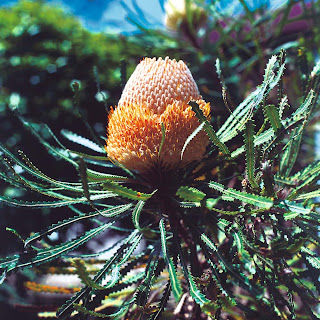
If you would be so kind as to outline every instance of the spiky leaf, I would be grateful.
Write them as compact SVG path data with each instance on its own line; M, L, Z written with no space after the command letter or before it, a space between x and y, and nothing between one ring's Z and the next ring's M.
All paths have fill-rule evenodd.
M164 221L165 220L161 219L159 225L161 237L162 250L164 258L166 262L172 287L172 291L177 302L180 298L182 294L182 289L177 274L176 269L171 258L169 256L167 246L166 232L165 228Z
M234 199L236 199L240 201L254 205L261 208L268 209L272 207L273 205L273 199L253 194L251 194L235 190L236 189L229 188L227 189L221 184L214 182L211 181L208 185L216 190Z

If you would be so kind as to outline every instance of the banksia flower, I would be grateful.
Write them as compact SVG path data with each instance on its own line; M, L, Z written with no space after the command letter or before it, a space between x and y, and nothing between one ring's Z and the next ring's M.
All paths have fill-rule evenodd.
M137 67L127 82L117 107L110 112L108 125L106 150L110 159L123 165L130 170L136 170L142 173L148 172L156 167L164 171L184 167L192 162L201 160L209 141L205 132L201 131L187 146L181 158L181 152L187 138L199 125L198 120L188 103L191 100L196 100L206 117L210 115L210 105L203 100L190 71L183 61L170 60L167 56L165 59L145 58ZM165 128L164 141L161 145L163 138L162 127Z
M186 31L189 27L188 17L187 11L191 17L192 27L196 30L206 23L208 16L207 12L203 8L199 6L195 3L190 1L189 5L186 0L168 0L165 5L165 26L169 29L173 31Z

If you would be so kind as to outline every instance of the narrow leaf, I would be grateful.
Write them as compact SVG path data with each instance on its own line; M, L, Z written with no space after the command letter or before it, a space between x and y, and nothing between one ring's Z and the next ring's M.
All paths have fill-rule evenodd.
M176 193L178 196L187 201L190 201L199 202L205 197L205 193L197 189L192 187L183 186L181 187L180 187Z
M250 183L253 188L258 189L259 187L257 183L254 175L255 167L255 159L254 138L254 126L252 120L248 120L246 124L246 128L244 133L244 137L246 154L246 170L248 179Z
M182 149L181 154L181 158L180 158L182 161L183 157L184 152L188 145L198 133L202 130L205 125L205 122L202 122L192 133L186 140Z
M80 136L70 131L63 129L62 128L61 133L62 135L69 140L76 143L86 147L94 151L101 153L105 153L105 150L100 147L99 145L92 141L86 138Z
M230 152L223 142L221 142L214 130L207 119L204 115L198 104L194 101L190 101L188 104L192 107L192 109L195 113L201 124L204 123L204 128L208 135L210 139L220 150L224 155L230 155Z
M182 294L182 290L179 279L178 278L176 270L172 260L169 256L167 248L166 232L165 228L164 221L165 220L161 219L159 225L161 236L162 252L167 265L173 293L176 301L179 301Z
M146 201L140 200L137 204L133 211L132 215L132 219L135 227L137 230L141 230L142 228L140 226L139 220L141 212Z
M282 128L282 124L280 120L279 113L277 109L274 105L266 105L264 109L266 115L274 131L276 132L280 129Z
M125 187L114 182L108 181L103 184L106 189L115 193L120 196L130 199L135 200L142 200L144 201L150 198L154 193L148 194L136 191L132 189Z
M273 199L253 194L251 194L239 191L236 190L231 188L225 189L225 187L221 184L214 182L210 182L208 185L216 190L228 196L241 201L257 206L261 208L268 209L272 207L273 205Z

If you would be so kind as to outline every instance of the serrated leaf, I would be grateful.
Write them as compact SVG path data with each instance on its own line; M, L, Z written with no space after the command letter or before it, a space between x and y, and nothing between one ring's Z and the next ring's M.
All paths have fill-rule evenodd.
M299 184L292 192L288 197L288 201L289 200L295 199L297 195L301 192L302 188L313 183L319 179L320 171L320 161L316 161L298 173L294 176L293 176L292 180L295 181L295 184Z
M171 290L171 283L170 280L167 284L162 296L158 305L157 306L157 311L151 315L151 320L156 320L160 319L161 315L165 308L170 296Z
M220 139L220 141L224 143L228 141L234 137L240 132L244 130L245 124L248 120L252 118L253 113L258 107L266 96L272 89L280 80L282 76L284 69L284 65L280 66L280 67L275 75L274 71L278 65L276 56L272 56L269 61L265 70L264 79L263 83L242 102L227 119L218 131L217 135Z
M285 176L289 175L296 161L300 147L301 142L302 138L303 129L304 129L308 121L304 121L303 123L292 130L289 141L286 146L280 162L280 173ZM312 105L312 102L314 98L314 94L313 90L310 90L309 94L303 103L296 111L292 116L292 118L296 118L302 116L307 119L308 114Z
M232 229L232 234L234 237L235 243L237 247L238 251L238 255L240 259L244 259L243 258L248 261L250 261L250 256L247 250L246 250L244 242L245 242L243 233L239 230Z
M185 150L188 145L198 133L202 130L205 125L205 122L202 122L189 136L186 140L183 147L181 153L181 158L180 156L181 161L183 159L183 155Z
M203 306L211 303L211 301L205 297L205 295L199 290L194 281L193 277L190 273L190 271L188 271L188 279L190 294L191 296L196 302L198 304L202 307Z
M306 98L299 108L293 113L292 117L296 118L297 117L302 117L300 116L306 117L310 110L310 108L312 105L313 100L315 96L315 94L314 90L311 89L308 94Z
M92 280L87 270L83 261L79 259L74 259L72 263L75 268L76 268L77 272L77 274L81 280L83 284L91 288L98 290L104 290L111 287L118 281L119 275L119 267L117 264L112 271L111 280L105 285L100 285Z
M132 189L125 187L114 182L108 181L103 184L106 189L115 193L120 196L133 200L138 200L145 201L151 197L155 192L148 194L136 191Z
M132 214L132 218L134 225L137 230L142 230L142 228L140 226L139 220L141 212L144 206L145 202L146 201L140 200L135 207Z
M305 215L309 215L312 210L312 208L303 206L301 203L298 203L293 201L289 201L285 200L287 201L283 201L283 204L279 204L279 207L281 207L285 208L291 212L284 213L284 218L287 220L295 218L300 215L307 216Z
M279 113L277 109L274 105L266 105L264 109L266 115L274 131L276 132L282 128L282 124L280 120Z
M80 203L85 203L88 201L86 197L76 198L66 197L65 196L66 200L60 200L48 202L44 201L40 201L34 202L23 201L11 198L8 198L4 196L0 196L0 201L12 206L25 207L30 207L38 209L45 208L53 208L58 207L67 206ZM92 201L96 200L107 199L105 198L115 197L115 194L111 192L104 192L104 193L91 196Z
M246 156L246 171L248 179L252 187L256 189L260 189L257 183L254 175L255 167L255 159L254 138L254 127L253 122L252 120L248 120L246 124L245 132L244 133L244 137Z
M212 182L209 182L208 186L228 196L243 202L251 204L257 206L261 208L268 209L272 207L273 205L273 199L253 194L251 194L239 191L236 190L231 188L225 189L225 187L221 184L214 182L210 181Z
M108 218L114 217L124 212L125 212L132 207L132 205L131 203L127 203L129 204L120 205L113 207L109 209L104 210L97 212L101 215Z
M205 116L204 115L198 104L194 101L190 101L188 104L192 107L192 111L194 111L201 124L204 123L204 128L208 135L210 139L219 149L224 155L230 155L230 152L223 142L221 141L220 140L212 127Z
M12 257L10 263L9 261L4 264L0 264L0 268L6 268L8 272L12 271L16 269L26 267L30 267L38 264L45 263L75 249L91 239L111 226L114 222L108 223L88 231L83 235L75 239L56 246L45 249L41 249L34 252L17 255Z
M164 123L161 122L161 128L162 136L160 145L158 153L158 158L160 158L161 153L163 145L164 145L165 137L165 133L166 129Z
M142 238L142 234L140 233L127 243L129 243L130 244L129 249L127 249L122 258L118 263L119 267L120 266L126 262L131 256L136 248L140 242Z
M306 258L313 267L319 270L320 270L320 257L310 256L306 256Z
M99 145L92 141L88 139L78 135L68 130L62 129L61 132L62 135L69 140L85 147L97 152L101 153L105 153L105 150L99 146Z
M104 278L106 273L110 270L111 266L121 257L124 252L128 247L128 245L132 240L136 238L138 231L134 230L126 239L126 240L117 251L105 264L101 270L97 273L93 279L94 282L99 283ZM91 288L86 286L78 293L73 297L66 302L57 312L57 317L63 320L69 317L72 312L73 307L74 303L76 303L85 297L91 292ZM126 287L128 285L123 283L122 287Z
M161 237L162 250L164 258L166 262L172 287L172 290L176 301L179 301L181 297L182 293L182 289L180 284L175 267L172 260L169 256L167 248L166 231L163 218L162 220L161 218L159 225Z
M230 275L232 275L233 279L247 291L253 293L257 296L261 296L264 292L260 288L251 284L246 276L242 274L231 265L230 264L223 256L219 251L217 247L205 234L201 234L201 239L210 250L212 250L217 257L220 264L224 270L227 270Z
M210 302L205 296L204 294L200 292L200 291L196 285L193 278L191 274L185 258L180 244L176 242L179 254L183 272L189 288L190 294L200 306L202 306Z
M254 139L254 147L256 147L266 143L270 141L275 135L275 133L272 128L269 129L263 132L258 136L257 135ZM242 146L231 153L231 157L234 158L241 154L245 151L245 147L243 146Z
M89 219L99 215L99 212L94 212L89 214L80 216L75 216L65 220L61 221L56 224L54 224L45 229L44 231L38 232L34 234L25 240L25 247L29 245L30 245L31 242L38 240L47 235L58 230L66 227L71 224L82 221L83 220Z
M136 298L135 296L136 303L140 306L144 306L147 302L148 298L151 288L152 282L154 281L155 277L155 272L157 267L159 263L159 255L158 257L159 252L156 248L155 250L151 252L148 262L148 263L145 269L145 274L144 281L140 284L136 293Z
M199 202L205 197L205 193L193 187L183 186L177 190L176 195L187 201Z
M96 312L88 309L83 306L76 303L72 306L74 306L74 309L84 314L100 318L110 318L110 315L108 315Z
M48 151L73 165L75 167L77 167L77 163L68 157L65 153L61 152L46 141L41 136L34 128L31 122L26 121L18 110L17 108L13 110L17 116L27 130L31 132L38 140ZM68 152L67 150L58 140L53 134L51 130L48 130L51 136L55 137L54 138L59 144L63 149L63 150Z
M315 190L313 191L300 194L295 197L295 200L306 200L314 198L316 198L320 197L320 188L319 190Z
M112 181L117 182L124 181L128 180L128 178L123 176L114 175L105 173L101 173L90 169L87 169L87 173L88 181L103 182L108 181Z

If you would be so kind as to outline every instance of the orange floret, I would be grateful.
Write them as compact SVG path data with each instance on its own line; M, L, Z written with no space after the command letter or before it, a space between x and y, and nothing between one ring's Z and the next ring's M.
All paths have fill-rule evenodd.
M141 61L127 83L125 87L116 109L109 114L108 137L106 149L109 157L129 169L145 172L156 166L167 169L181 168L192 162L201 160L209 141L205 132L200 132L188 145L181 160L181 152L184 144L189 135L199 126L199 121L187 103L191 100L196 100L205 115L209 118L210 110L210 105L204 101L200 95L196 84L187 66L182 61L170 60L168 57L164 59L147 58ZM165 139L160 154L159 153L162 138L161 123L165 126Z

